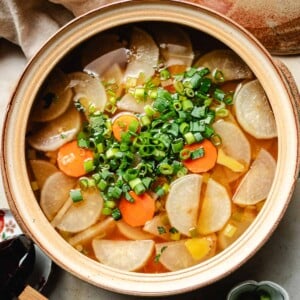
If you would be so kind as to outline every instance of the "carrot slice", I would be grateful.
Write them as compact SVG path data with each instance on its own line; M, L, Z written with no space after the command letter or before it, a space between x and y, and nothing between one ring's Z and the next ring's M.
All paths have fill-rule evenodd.
M123 220L129 225L134 226L132 227L142 226L148 221L152 219L154 215L155 209L155 201L150 195L146 193L139 195L130 190L129 194L134 200L134 202L130 202L123 197L119 204L119 208L121 212Z
M190 151L194 151L200 148L204 148L204 156L196 159L193 159L189 158L183 161L184 166L190 171L194 173L199 173L206 172L213 168L216 162L217 158L217 149L210 140L206 139L200 143L193 144L189 145L186 145L184 148Z
M93 153L91 150L82 148L79 147L76 140L74 140L65 144L60 148L58 152L57 161L59 169L67 175L74 177L78 177L83 175L87 173L84 167L84 162L88 160L93 160Z
M130 125L134 122L138 122L138 118L132 114L120 114L114 121L112 125L112 129L114 137L119 141L121 141L122 133L127 132L129 129Z

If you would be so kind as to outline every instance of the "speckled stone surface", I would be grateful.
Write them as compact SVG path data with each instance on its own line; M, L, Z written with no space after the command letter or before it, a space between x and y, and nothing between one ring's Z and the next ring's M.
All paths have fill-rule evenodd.
M172 299L219 300L226 299L226 295L233 286L243 281L251 279L258 281L267 280L273 281L283 286L288 292L292 300L296 300L300 299L300 290L299 286L300 280L300 224L299 220L300 204L300 180L298 182L290 204L284 217L278 227L269 240L252 258L239 269L227 277L211 285L201 289L184 294L169 297L157 298L158 299ZM74 277L58 267L55 266L50 280L43 293L51 299L74 300L85 300L89 299L114 300L147 299L146 298L121 295L103 290L90 285ZM24 68L26 62L18 48L0 39L0 121L1 131L6 106L8 102L14 86L17 80ZM294 56L289 57L279 57L279 59L285 63L293 75L299 90L300 84L300 57ZM7 208L7 205L1 181L0 186L0 208Z

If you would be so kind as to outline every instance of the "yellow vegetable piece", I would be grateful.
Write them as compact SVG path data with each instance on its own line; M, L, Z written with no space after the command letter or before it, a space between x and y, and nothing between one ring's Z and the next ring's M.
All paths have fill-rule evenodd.
M224 230L224 234L225 236L230 238L233 237L237 230L237 227L229 223L228 223L225 228Z
M242 172L245 170L245 166L241 163L235 159L225 154L225 152L220 148L218 151L217 163L222 165L230 169L235 172Z
M211 249L211 245L210 241L206 238L193 238L185 241L185 245L187 249L193 258L193 259L198 260L202 259L203 258L208 255L208 254Z
M174 241L176 241L180 240L181 234L179 232L175 232L170 234L170 239Z

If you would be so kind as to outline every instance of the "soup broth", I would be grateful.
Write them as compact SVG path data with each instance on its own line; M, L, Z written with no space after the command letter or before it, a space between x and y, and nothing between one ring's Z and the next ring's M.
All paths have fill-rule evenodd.
M192 266L210 258L226 248L239 238L255 219L262 208L270 190L276 169L277 145L277 134L274 116L267 98L259 82L249 67L232 51L205 34L174 24L153 22L133 24L101 33L82 44L60 62L47 78L37 96L31 112L26 138L28 170L33 190L46 217L61 236L76 249L96 261L122 270L151 273L174 271Z

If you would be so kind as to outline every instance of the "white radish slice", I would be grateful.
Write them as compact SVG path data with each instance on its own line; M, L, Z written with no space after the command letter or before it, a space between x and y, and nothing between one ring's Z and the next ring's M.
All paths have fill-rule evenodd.
M31 159L33 160L29 160L29 163L35 179L38 185L38 186L40 190L43 186L45 182L53 173L58 172L58 170L56 166L48 161L40 159Z
M194 54L192 44L190 38L186 32L181 28L173 24L169 25L166 24L162 26L160 25L153 28L153 34L154 38L159 46L161 54L164 59L166 66L179 65L184 65L187 67L191 66L194 58Z
M240 237L246 230L254 220L256 217L255 209L251 212L250 208L247 212L243 212L241 215L239 220L231 219L229 221L224 227L221 231L218 232L218 245L220 249L224 249L226 248Z
M71 197L68 197L66 201L65 201L63 205L59 210L51 222L51 224L54 228L59 224L63 217L66 213L71 207L73 205L73 201L72 201Z
M77 203L73 203L69 209L64 215L56 226L58 230L74 233L84 230L95 223L100 216L103 205L103 200L99 192L95 191L83 191L83 200Z
M124 221L121 220L117 222L117 227L118 229L121 233L123 235L127 238L133 240L141 240L152 239L153 237L153 235L142 230L144 229L137 227L133 227L124 222Z
M200 67L208 67L212 74L213 74L216 69L222 72L224 76L224 81L247 79L253 78L252 72L245 62L235 53L231 50L227 49L217 49L219 50L214 50L202 56L196 61L195 66Z
M102 238L108 235L114 229L116 225L116 221L112 218L108 218L90 227L83 231L78 233L71 237L68 241L72 246L75 246L79 244L84 244L93 239L101 237Z
M262 148L254 161L251 166L249 170L243 179L240 183L236 191L233 196L233 202L240 205L252 205L257 203L267 198L272 185L275 174L276 168L276 162L272 155L268 152Z
M234 105L237 119L242 128L251 135L259 139L268 139L273 138L277 136L276 121L270 105L266 95L261 85L258 80L255 80L244 84L236 94L234 98Z
M171 226L176 228L179 232L187 236L190 236L190 229L197 227L197 220L198 212L200 201L200 194L202 182L202 176L197 174L191 174L179 178L174 181L171 186L166 202L166 210Z
M91 106L95 107L95 111L103 111L107 102L107 97L105 89L99 78L93 77L87 73L81 72L76 72L68 74L70 81L70 86L74 92L73 101L79 101L86 111L87 115Z
M128 93L126 93L117 103L118 110L119 109L124 111L128 111L136 113L144 113L144 109L145 105L151 105L153 101L154 100L138 101L138 100L134 98L134 96Z
M56 69L49 77L46 82L47 84L44 89L42 94L39 95L34 104L31 113L30 119L34 121L41 122L46 122L54 119L58 117L64 113L70 105L72 97L72 90L68 87L69 81L67 76L63 72L58 69Z
M170 224L167 221L166 223L167 217L165 214L159 214L161 215L157 215L151 220L146 222L143 228L144 231L148 232L153 235L165 240L170 240L170 233L169 231L171 228ZM161 228L161 231L158 229Z
M118 269L126 271L135 271L140 269L146 264L152 253L154 248L154 241L150 240L126 241L109 240L93 239L92 245L95 255L98 260L105 265Z
M140 73L144 74L146 80L153 76L155 71L155 67L157 67L159 59L159 50L156 44L151 36L145 31L139 28L134 27L132 31L130 45L130 53L129 62L126 69L124 77L125 81L129 77L133 77L138 78Z
M216 246L216 240L211 237L206 237L207 240L210 246L210 251L203 258L199 259L194 259L190 252L186 246L187 239L178 241L167 242L163 243L157 243L155 246L156 251L156 255L159 259L159 262L170 271L175 271L190 267L214 255Z
M244 164L248 167L250 163L251 155L251 149L250 144L245 135L239 127L235 124L231 122L220 119L213 124L213 127L216 133L221 137L222 143L221 147L225 154Z
M208 234L213 233L222 229L229 219L231 215L231 200L225 187L214 180L209 178L207 185L199 216L198 229L199 233L204 235Z
M120 37L118 34L110 33L102 33L89 39L87 43L85 43L83 48L81 57L82 59L82 64L84 67L84 71L89 73L93 73L99 75L99 73L103 71L103 65L93 63L99 58L115 50L122 48L125 49L126 45L123 40L121 42ZM116 57L113 58L117 59L115 63L122 63L123 68L126 62L121 61ZM113 62L111 60L106 63L112 64ZM108 66L106 64L104 67Z
M113 73L112 72L108 70L113 66L117 66L121 71L120 64L125 64L125 61L127 64L127 50L124 48L119 48L105 54L99 57L93 61L84 68L84 71L90 74L92 74L101 78L103 78L103 74L107 72Z
M45 152L50 151L54 151L66 143L74 139L74 138L79 131L81 124L81 120L80 113L71 105L65 113L56 119L44 124L41 128L28 137L28 141L31 146L36 149Z
M61 172L57 171L50 176L48 178L45 182L42 189L41 188L40 205L48 220L52 220L68 198L70 189L74 188L76 181L75 179L67 176Z

